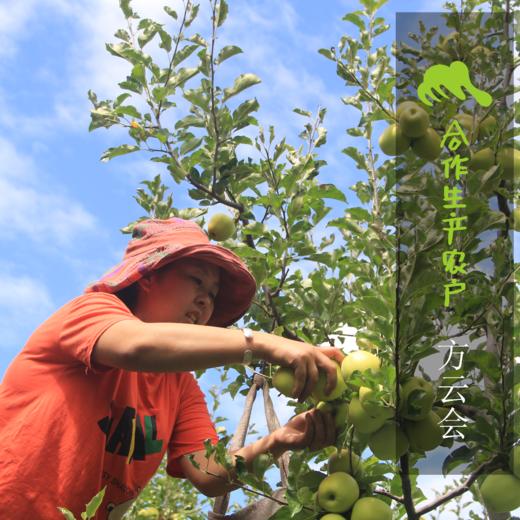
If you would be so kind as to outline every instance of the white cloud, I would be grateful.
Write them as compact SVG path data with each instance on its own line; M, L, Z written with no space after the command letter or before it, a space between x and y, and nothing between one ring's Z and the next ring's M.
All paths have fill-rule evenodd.
M3 237L13 239L24 237L41 244L70 245L75 238L82 233L94 230L96 218L86 210L83 206L62 193L59 186L53 185L43 178L43 173L36 168L32 160L20 154L10 142L0 138L0 155L2 159L2 165L0 169L0 219L3 225Z

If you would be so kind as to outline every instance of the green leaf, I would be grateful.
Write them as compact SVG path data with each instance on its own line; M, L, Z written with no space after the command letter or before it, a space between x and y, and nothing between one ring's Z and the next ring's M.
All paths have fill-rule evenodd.
M164 30L160 27L159 27L158 31L161 41L159 45L160 48L162 48L168 52L172 51L171 50L172 44L172 37Z
M242 50L240 47L233 45L229 45L222 48L219 53L216 62L218 64L233 56L244 52Z
M58 510L64 515L67 520L76 520L72 512L71 513L68 509L60 507L57 507Z
M351 146L348 147L342 150L342 152L354 159L357 165L357 168L362 170L366 170L367 166L366 165L366 161L364 156L358 149L358 148Z
M233 96L250 87L261 82L260 78L254 74L250 73L246 73L238 76L235 80L233 87L225 88L224 91L223 101L225 101Z
M189 4L191 5L191 9L189 10L188 15L185 21L185 27L189 27L191 24L195 19L196 18L199 11L199 4Z
M188 116L178 121L175 125L175 129L187 128L191 126L196 127L203 127L205 126L205 122L203 118L196 116L192 115L188 115Z
M187 45L181 49L177 51L177 52L173 60L173 65L176 66L189 57L199 46L197 44L193 44L191 45Z
M121 82L117 85L122 89L129 90L136 93L141 94L143 90L143 86L140 82L129 76L126 81Z
M119 119L116 115L114 111L109 108L105 106L101 106L91 111L91 122L89 126L89 131L102 127L109 128L109 127L119 123Z
M137 14L131 9L130 4L131 0L120 0L119 2L120 8L122 11L126 19L132 18L136 19L139 18Z
M318 136L315 142L315 147L319 147L326 143L327 130L323 127L319 127L317 131L318 131Z
M116 108L115 112L118 116L123 115L128 115L132 117L137 119L141 119L143 117L140 113L135 107L130 105L125 105L127 106L120 106Z
M146 83L145 72L145 68L143 64L139 63L135 65L134 66L131 73L131 78L135 80L144 85Z
M178 16L175 10L168 6L164 6L163 8L166 13L170 16L176 20L178 19Z
M87 505L85 513L87 514L84 518L82 513L82 518L90 519L95 517L96 512L103 500L106 490L106 486L95 495Z
M344 16L343 19L344 21L348 21L354 24L362 31L366 29L366 26L364 20L360 17L361 11L355 11L357 12L350 13Z
M183 155L187 154L195 149L201 144L202 140L202 138L190 138L185 141L182 145L180 149L180 154Z
M376 315L387 318L391 313L391 309L387 306L383 300L376 296L366 296L360 299L360 304L367 310Z
M150 42L156 34L159 28L158 24L154 23L149 23L147 24L143 24L144 29L138 36L138 43L140 48L143 48L146 44ZM141 20L140 26L144 21L146 20ZM145 21L150 22L149 19Z
M125 144L118 147L112 147L106 150L102 155L100 159L102 162L106 162L111 159L117 156L123 155L134 152L140 150L139 146Z
M462 464L466 464L473 459L474 451L465 445L458 448L451 453L447 456L443 463L442 470L443 476L445 476L451 472L454 469Z
M298 114L303 116L311 118L310 117L312 116L311 112L303 110L303 109L298 108L294 108L293 111L294 112Z
M223 24L227 17L229 9L228 10L228 5L225 0L220 0L219 7L217 26L218 27L219 27Z
M253 112L259 110L259 104L255 97L254 99L247 100L242 103L233 111L232 116L233 120L237 123L241 123L245 119Z
M317 186L313 186L308 192L308 196L316 196L323 199L324 198L338 200L346 203L346 197L344 193L340 190L333 184L321 184Z
M318 53L333 61L335 61L335 56L332 50L330 49L328 49L322 48L318 50Z
M192 104L197 106L201 108L206 111L209 111L209 99L201 87L198 88L185 90L183 94L184 98L191 102Z
M168 80L167 86L176 88L178 86L182 85L191 78L195 76L199 71L199 67L195 67L191 68L182 68L173 76Z
M126 30L122 29L120 29L114 33L114 35L115 37L120 39L126 42L130 42L131 40L131 38L129 34Z

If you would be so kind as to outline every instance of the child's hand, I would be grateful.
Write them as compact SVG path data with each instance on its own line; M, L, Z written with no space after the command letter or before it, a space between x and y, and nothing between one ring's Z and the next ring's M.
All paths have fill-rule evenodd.
M310 451L316 451L335 444L336 440L336 430L333 416L331 412L324 412L314 408L310 410L294 416L288 423L273 432L274 450L279 453L288 450L296 450L308 447Z

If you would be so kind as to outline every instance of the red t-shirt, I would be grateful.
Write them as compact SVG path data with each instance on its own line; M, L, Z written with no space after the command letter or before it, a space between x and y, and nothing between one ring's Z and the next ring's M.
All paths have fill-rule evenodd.
M78 519L91 498L106 485L105 497L98 511L97 519L120 519L157 469L166 450L168 454L167 473L173 477L186 478L179 466L179 457L204 448L203 441L208 438L215 444L218 438L203 395L194 376L190 372L168 373L137 372L91 364L91 355L94 344L103 332L119 320L138 319L116 296L106 293L88 293L76 298L65 305L39 326L9 367L0 386L0 514L1 518L64 519L57 507L69 508Z

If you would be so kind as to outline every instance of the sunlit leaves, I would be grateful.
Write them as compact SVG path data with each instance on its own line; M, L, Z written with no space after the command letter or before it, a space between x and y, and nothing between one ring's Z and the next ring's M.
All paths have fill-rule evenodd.
M246 89L252 86L261 82L260 78L254 74L250 73L244 73L237 77L232 87L225 88L224 90L223 101L225 101L241 92Z
M216 65L221 63L227 59L235 55L239 54L243 52L241 48L237 46L233 45L229 45L224 47L219 51L216 61Z

